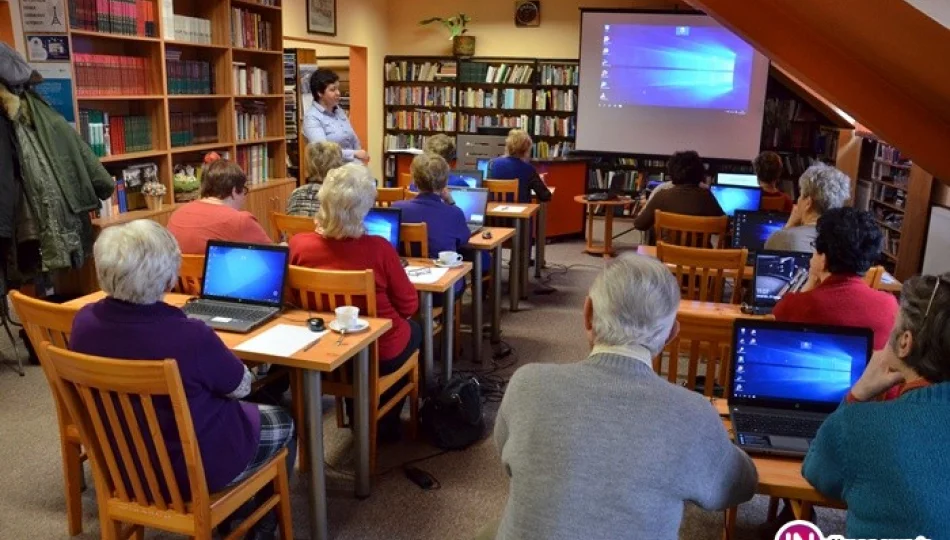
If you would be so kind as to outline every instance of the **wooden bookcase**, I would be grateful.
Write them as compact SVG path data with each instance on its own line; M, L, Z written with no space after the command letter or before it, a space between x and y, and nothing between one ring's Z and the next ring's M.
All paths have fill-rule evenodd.
M227 153L232 160L254 145L267 150L266 176L251 183L247 206L262 224L268 224L267 213L281 206L294 182L287 180L287 142L285 138L282 48L282 7L266 5L252 0L152 0L157 38L78 29L71 22L68 34L73 55L73 73L76 81L76 53L129 55L144 58L147 71L147 92L143 95L79 95L78 86L74 105L77 119L79 109L97 109L116 115L139 115L149 117L152 148L146 151L107 156L100 159L110 172L117 175L122 168L141 163L154 163L158 165L159 179L168 189L161 210L135 210L108 218L95 220L93 224L103 227L140 218L150 218L164 224L176 206L172 179L175 166L181 164L199 164L207 152ZM212 88L209 94L169 93L169 74L165 63L170 53L182 59L210 63ZM270 42L262 42L259 48L233 46L232 17L237 9L252 13L271 25ZM216 131L211 140L193 144L172 144L173 119L182 113L205 114ZM204 19L210 22L210 43L189 42L171 38L176 33L165 26L172 20L172 14ZM266 131L252 138L239 139L235 105L256 102L266 119ZM233 67L234 63L265 70L268 89L259 95L243 95L237 90ZM70 0L70 8L76 8L76 0Z

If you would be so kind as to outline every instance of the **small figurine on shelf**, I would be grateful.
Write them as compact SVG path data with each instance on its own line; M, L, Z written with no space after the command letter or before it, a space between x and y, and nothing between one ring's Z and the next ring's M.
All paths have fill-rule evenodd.
M165 186L159 182L155 181L151 181L143 184L141 190L142 193L145 198L147 206L149 210L161 210L164 197L167 191Z
M176 165L174 175L173 181L175 200L176 203L187 202L197 199L199 195L200 180L196 175L196 166L186 164L184 165Z

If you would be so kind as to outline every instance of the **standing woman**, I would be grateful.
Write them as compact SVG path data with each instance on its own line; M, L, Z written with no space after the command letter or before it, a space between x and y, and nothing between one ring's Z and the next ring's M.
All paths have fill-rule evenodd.
M331 141L340 145L345 161L361 160L364 164L369 162L369 154L362 149L360 141L344 111L339 105L341 94L339 87L339 77L335 72L325 69L317 69L310 78L310 88L314 101L310 108L305 112L304 123L304 134L309 143L324 141Z

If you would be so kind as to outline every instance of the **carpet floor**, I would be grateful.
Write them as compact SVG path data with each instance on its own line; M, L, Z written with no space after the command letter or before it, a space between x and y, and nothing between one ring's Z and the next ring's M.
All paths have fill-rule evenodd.
M352 438L348 430L337 429L332 413L328 414L324 436L328 474L330 536L335 539L443 540L472 538L486 524L499 518L507 497L508 484L490 437L465 451L442 454L415 464L438 479L441 488L424 492L404 476L400 464L437 453L434 448L420 442L402 442L380 446L379 474L374 480L372 497L361 501L352 496ZM67 538L60 455L54 408L45 378L39 366L27 366L25 377L20 377L8 365L15 358L12 345L4 334L0 340L0 454L6 464L0 471L0 539L46 539ZM558 290L548 295L532 295L518 313L503 312L502 338L513 350L509 357L477 367L483 371L494 370L493 377L506 379L518 366L532 362L565 363L580 361L588 353L580 315L586 292L604 262L581 253L582 244L572 242L549 245L546 257L548 264L544 281ZM680 538L692 540L721 539L722 512L706 512L692 505L686 505ZM768 498L758 496L740 507L737 539L758 539L757 527L764 522ZM295 537L308 538L305 480L296 474L291 482ZM95 497L91 486L83 497L83 539L99 538ZM825 534L844 533L844 512L819 508L818 523ZM148 538L175 538L163 533L149 532ZM493 402L486 409L491 420L498 405ZM463 361L457 363L457 369L476 369ZM93 484L88 469L85 478Z

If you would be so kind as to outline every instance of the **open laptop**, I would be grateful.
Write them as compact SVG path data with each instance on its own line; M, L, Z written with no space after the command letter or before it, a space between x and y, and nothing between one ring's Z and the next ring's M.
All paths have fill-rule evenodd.
M202 320L214 329L242 333L248 332L274 317L281 311L290 250L285 246L238 243L210 240L206 246L205 263L200 297L187 303L183 308L188 317Z
M616 200L623 194L627 179L627 174L615 174L612 178L606 193L592 193L587 196L587 201L601 201Z
M716 184L726 186L735 186L744 187L759 188L758 177L754 174L724 173L718 173L716 179Z
M484 227L485 216L487 211L489 192L487 188L454 188L450 188L452 197L458 207L463 211L470 233L474 234L479 231Z
M478 169L473 169L471 170L454 170L449 172L449 175L447 185L451 187L458 187L481 188L484 178L485 172Z
M379 236L388 240L398 253L401 247L400 242L401 210L394 208L386 208L374 207L369 210L367 215L364 219L363 224L367 234L375 236Z
M734 231L731 241L731 248L736 249L744 248L749 249L748 264L752 264L755 252L764 249L766 242L770 236L784 227L789 218L789 214L770 212L736 210L734 216Z
M790 456L804 456L824 419L837 408L849 390L862 374L872 353L873 335L871 329L786 323L762 320L738 319L734 322L730 372L731 390L727 399L737 446L748 452Z
M752 312L757 315L765 315L770 314L777 303L786 293L799 291L808 280L808 276L811 254L801 252L760 250L756 254L753 260Z
M714 185L709 188L726 215L732 217L736 210L743 210L752 211L759 210L761 201L761 191L758 187L754 188L719 185Z

